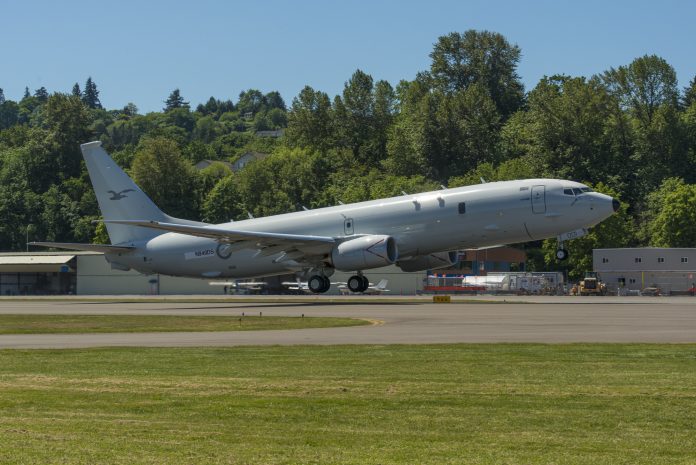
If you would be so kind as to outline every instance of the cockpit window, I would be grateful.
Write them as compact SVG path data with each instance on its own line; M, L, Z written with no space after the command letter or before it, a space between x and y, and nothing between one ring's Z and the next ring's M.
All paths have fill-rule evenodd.
M563 192L565 196L566 195L574 195L573 193L573 189L571 188L564 188Z
M582 194L582 190L579 188L572 188L573 192L577 197L577 195L581 195Z
M593 190L591 188L587 187L582 187L581 190L583 192L593 192Z

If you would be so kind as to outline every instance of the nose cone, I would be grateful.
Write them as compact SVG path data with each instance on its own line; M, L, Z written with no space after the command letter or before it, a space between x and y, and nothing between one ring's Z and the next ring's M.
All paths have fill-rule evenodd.
M618 211L620 207L620 203L617 199L613 199L612 202L613 211L616 212Z

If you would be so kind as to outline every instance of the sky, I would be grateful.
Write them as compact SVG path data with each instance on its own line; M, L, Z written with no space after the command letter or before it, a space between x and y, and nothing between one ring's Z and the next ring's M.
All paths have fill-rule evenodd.
M545 75L590 76L631 62L636 57L656 53L675 67L681 88L696 76L696 27L696 1L557 0L553 1L345 0L184 1L172 0L64 1L0 0L0 85L8 99L20 100L26 85L32 92L43 85L50 92L69 92L76 81L82 86L90 75L98 87L102 104L109 109L120 108L133 101L142 113L162 110L164 100L175 87L193 107L211 97L236 101L240 92L253 87L265 93L278 90L288 105L306 84L335 96L357 68L395 85L402 79L410 80L430 66L429 53L440 35L473 29L499 32L523 51L517 71L528 91Z

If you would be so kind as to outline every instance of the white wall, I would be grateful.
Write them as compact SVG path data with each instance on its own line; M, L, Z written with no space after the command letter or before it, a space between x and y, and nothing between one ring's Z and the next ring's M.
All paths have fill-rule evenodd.
M113 270L103 255L86 255L77 257L77 295L145 295L157 293L157 284L151 284L149 280L158 280L159 286L159 294L222 294L222 288L208 285L209 281L200 279L173 277L161 275L144 275L134 271L127 271Z

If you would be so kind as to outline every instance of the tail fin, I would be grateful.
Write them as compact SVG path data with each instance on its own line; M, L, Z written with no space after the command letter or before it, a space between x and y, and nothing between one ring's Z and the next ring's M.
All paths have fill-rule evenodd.
M174 219L162 212L152 201L114 161L102 147L100 140L80 145L102 215L107 220L152 220L188 224L202 224L200 223ZM106 227L112 244L123 244L134 241L141 241L148 240L164 233L153 229L119 224L107 223Z

